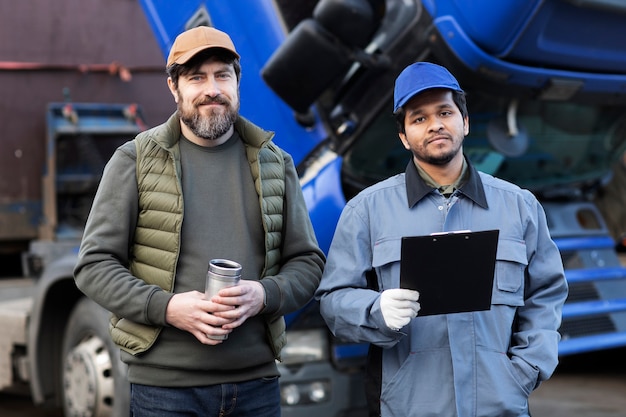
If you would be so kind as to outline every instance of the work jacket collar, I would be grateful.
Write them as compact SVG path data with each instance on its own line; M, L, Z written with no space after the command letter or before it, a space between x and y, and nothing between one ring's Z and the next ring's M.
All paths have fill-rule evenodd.
M405 172L407 199L410 208L416 204L428 194L437 189L426 184L420 176L413 160L411 159L408 164ZM488 206L482 182L478 172L466 157L465 159L468 165L468 180L457 190L480 206L486 209Z

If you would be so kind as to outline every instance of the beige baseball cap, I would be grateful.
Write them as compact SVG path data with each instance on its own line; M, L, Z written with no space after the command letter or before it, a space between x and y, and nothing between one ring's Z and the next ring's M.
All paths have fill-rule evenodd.
M215 48L220 48L228 51L240 58L229 35L212 27L204 26L199 26L188 30L178 35L173 44L167 60L167 67L173 64L184 64L196 54L206 49Z

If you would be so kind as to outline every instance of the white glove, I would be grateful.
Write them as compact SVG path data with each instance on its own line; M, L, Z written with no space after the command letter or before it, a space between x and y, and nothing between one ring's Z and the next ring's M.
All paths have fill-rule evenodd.
M398 289L390 289L383 291L380 297L380 308L386 325L391 329L397 331L409 323L411 319L416 317L421 305L417 302L419 298L419 292L413 290L396 288Z

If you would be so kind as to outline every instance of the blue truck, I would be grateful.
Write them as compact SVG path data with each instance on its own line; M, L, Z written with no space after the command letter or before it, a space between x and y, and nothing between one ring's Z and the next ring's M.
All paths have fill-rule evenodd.
M177 33L198 25L211 25L230 33L242 57L241 114L276 134L276 142L293 156L320 247L327 251L340 213L347 200L367 186L403 170L410 157L397 138L391 105L394 79L409 62L430 61L448 66L467 91L472 129L463 148L479 169L530 189L543 202L552 236L561 252L571 291L563 312L561 356L626 346L626 271L616 253L617 232L609 230L592 198L610 179L611 166L626 149L626 50L622 44L626 30L626 4L616 0L511 0L506 2L485 0L321 0L317 1L261 0L139 0L162 53L165 57ZM146 127L141 108L127 104L61 102L49 104L41 236L33 238L23 256L25 278L36 284L27 297L15 288L0 287L0 321L8 323L7 337L0 342L0 364L9 368L0 374L0 390L27 384L35 403L64 408L65 416L122 416L128 413L128 385L118 353L107 335L107 314L76 290L71 276L82 224L70 215L77 206L87 204L102 167L101 161L118 145ZM288 341L280 365L283 416L366 416L363 382L367 345L346 343L331 336L321 318L315 301L288 317ZM98 148L97 156L84 150Z

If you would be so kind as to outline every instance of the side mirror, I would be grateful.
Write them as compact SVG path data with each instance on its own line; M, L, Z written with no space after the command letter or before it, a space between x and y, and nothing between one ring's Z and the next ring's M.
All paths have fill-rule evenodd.
M351 63L346 52L347 48L343 48L335 42L333 36L317 22L312 19L307 19L297 25L286 40L275 52L261 70L261 76L271 89L293 109L299 113L306 113L312 104L330 84L334 80L348 69Z
M356 53L368 44L372 36L379 26L384 14L384 0L321 0L314 10L313 17L300 22L288 36L285 41L272 55L261 71L261 76L270 88L293 109L298 113L304 114L325 90L345 73L356 59Z
M385 13L385 1L373 0L321 0L315 8L313 12L313 18L317 21L340 41L345 45L360 48L364 48L369 42L372 36L378 28Z

